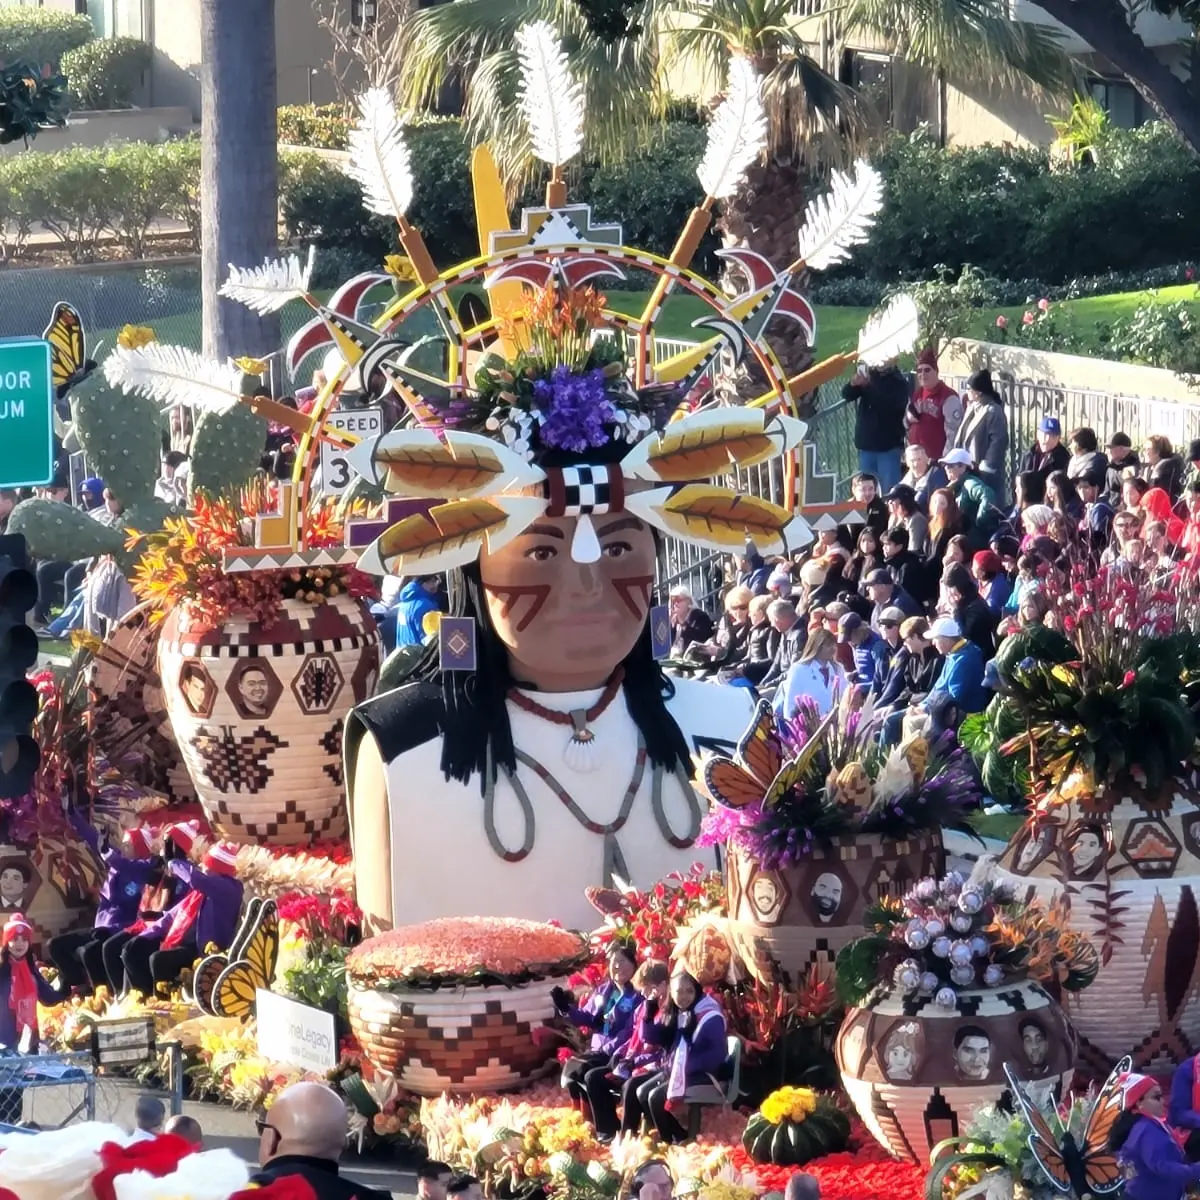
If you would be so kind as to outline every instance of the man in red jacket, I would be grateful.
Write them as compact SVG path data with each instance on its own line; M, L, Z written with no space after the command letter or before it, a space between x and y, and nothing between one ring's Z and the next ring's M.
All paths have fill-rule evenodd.
M941 459L946 446L951 444L963 416L962 399L939 376L936 352L928 347L918 356L916 370L916 385L906 411L907 439L909 444L921 445L935 464Z

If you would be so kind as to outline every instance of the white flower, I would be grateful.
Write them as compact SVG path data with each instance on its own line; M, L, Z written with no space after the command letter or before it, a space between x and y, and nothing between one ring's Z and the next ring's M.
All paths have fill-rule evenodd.
M939 917L929 917L925 923L925 927L930 936L936 938L945 932L945 924Z
M192 1154L181 1160L176 1172L158 1179L143 1170L116 1177L114 1181L115 1200L227 1200L230 1195L245 1188L250 1178L249 1167L230 1150L222 1149Z
M934 998L935 1004L940 1007L950 1009L955 1008L957 1003L957 995L953 988L949 987L942 987L937 992ZM119 1196L117 1200L123 1200Z
M1004 975L1003 968L996 964L991 964L986 967L984 974L984 982L987 986L992 987L998 986L1003 979Z
M23 1200L91 1200L91 1179L100 1169L99 1149L111 1141L125 1147L131 1136L117 1126L99 1123L84 1123L35 1135L17 1134L0 1136L0 1165L0 1185L13 1191Z
M931 948L932 953L937 957L945 959L948 958L951 952L951 943L948 937L942 936L934 939Z
M494 413L485 420L485 427L491 431L497 431L500 427L500 420Z
M975 978L975 971L973 967L964 965L953 966L950 972L951 979L953 983L959 986L967 986L974 982Z

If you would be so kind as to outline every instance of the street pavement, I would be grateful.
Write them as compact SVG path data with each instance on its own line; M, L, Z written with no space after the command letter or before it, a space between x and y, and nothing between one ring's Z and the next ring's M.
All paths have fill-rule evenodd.
M183 1112L199 1121L204 1133L206 1149L229 1148L250 1164L257 1163L258 1142L253 1115L209 1102L185 1102ZM397 1198L416 1196L415 1173L397 1169L394 1165L370 1160L364 1163L351 1154L343 1164L342 1174L370 1187L390 1192ZM78 1085L34 1090L26 1093L24 1119L48 1128L60 1124L83 1098L83 1089ZM97 1090L97 1120L110 1122L127 1129L133 1129L135 1102L142 1089L127 1081L99 1080Z

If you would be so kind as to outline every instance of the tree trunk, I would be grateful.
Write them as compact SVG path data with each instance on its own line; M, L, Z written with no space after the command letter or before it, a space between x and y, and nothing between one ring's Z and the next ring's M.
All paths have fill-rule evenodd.
M215 357L270 354L279 348L279 325L277 317L261 318L243 306L217 296L230 265L255 266L277 249L278 176L277 172L275 0L201 0L202 69L202 172L201 183L203 337L205 354Z
M1200 103L1189 83L1173 73L1145 44L1130 23L1127 11L1118 0L1037 0L1038 6L1084 40L1123 74L1158 114L1174 126L1193 151L1200 154Z

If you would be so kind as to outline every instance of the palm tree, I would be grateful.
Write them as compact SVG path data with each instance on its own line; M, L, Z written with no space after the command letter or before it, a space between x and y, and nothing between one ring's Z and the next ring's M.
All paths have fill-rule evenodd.
M518 67L513 35L526 22L546 19L557 27L586 97L591 152L605 159L627 153L667 109L672 74L683 73L709 104L716 100L733 55L749 58L760 75L769 118L769 142L764 160L750 171L737 197L724 205L716 225L728 244L749 245L780 267L793 259L810 176L854 152L861 127L854 93L827 73L810 53L793 21L796 0L646 0L635 16L645 33L607 43L592 33L574 0L456 0L412 15L402 41L404 100L414 108L431 105L448 78L459 76L465 85L465 116L474 139L493 143L510 172L517 171L526 150L524 128L515 104ZM980 10L1000 6L1003 0L897 0L896 7L925 8L931 13L916 26L928 36L904 42L924 61L941 47L961 64L1003 63L1006 73L1030 75L1041 83L1062 83L1064 58L1050 52L1053 41L1044 31L981 17ZM769 333L790 371L808 365L793 324ZM861 25L879 29L888 0L849 0L864 9L856 18Z

